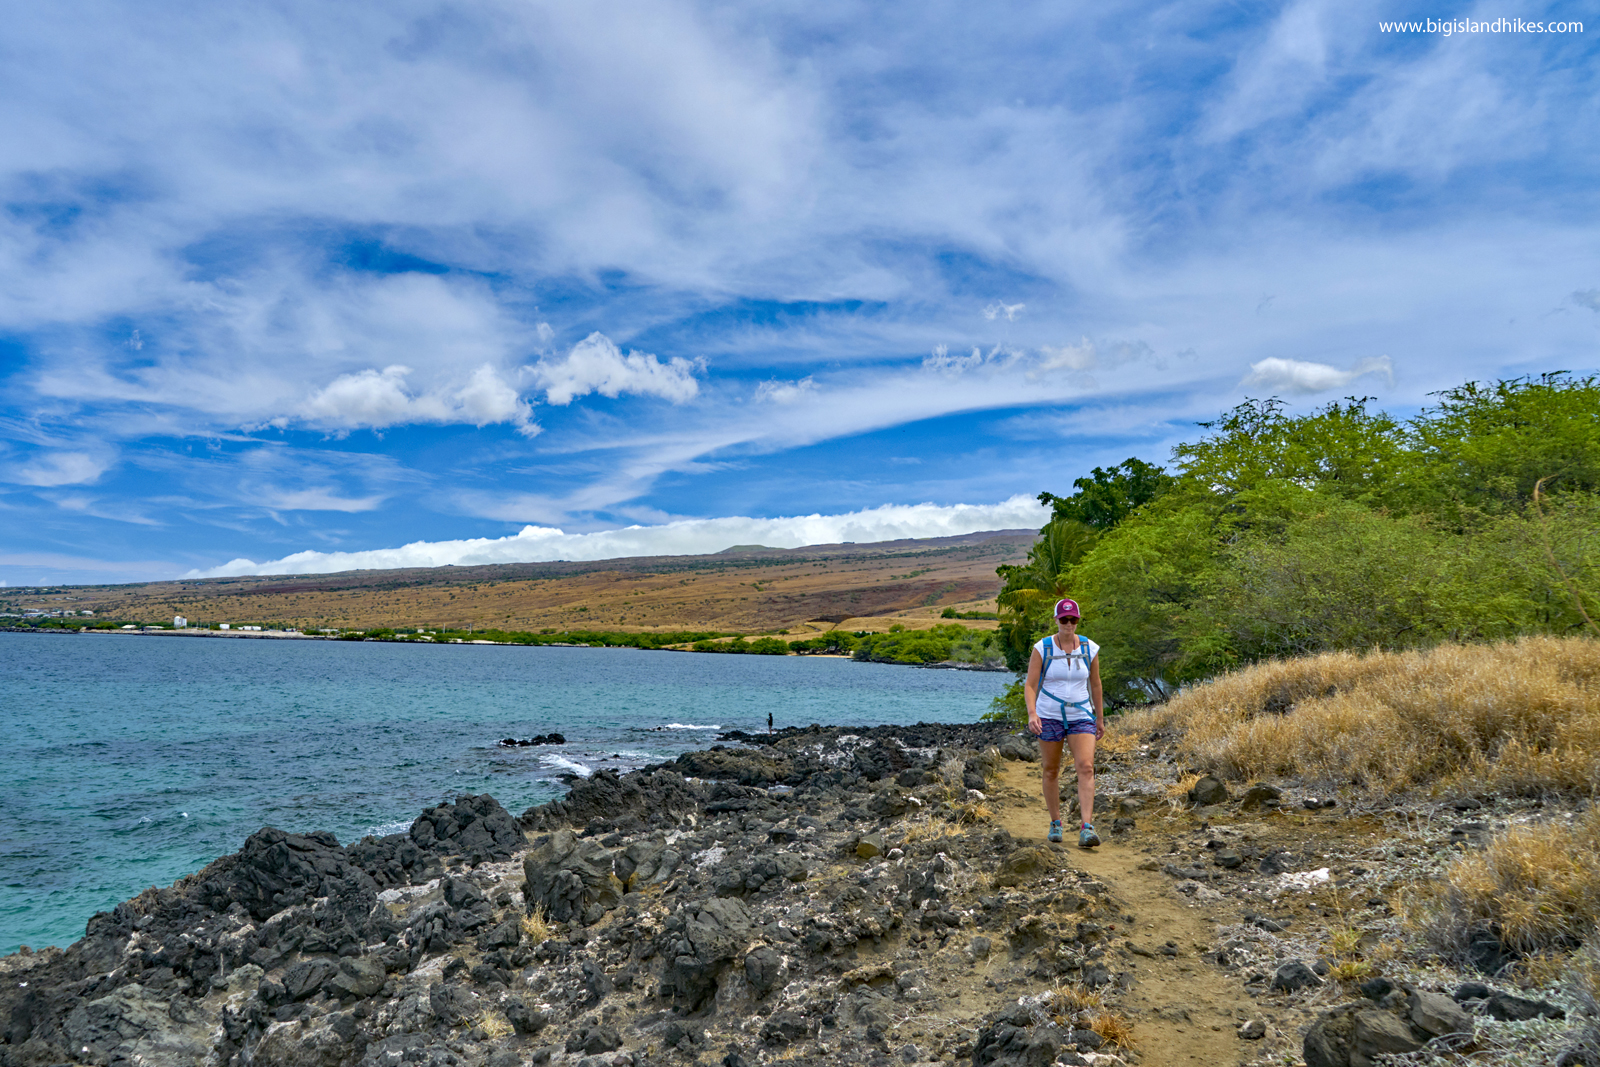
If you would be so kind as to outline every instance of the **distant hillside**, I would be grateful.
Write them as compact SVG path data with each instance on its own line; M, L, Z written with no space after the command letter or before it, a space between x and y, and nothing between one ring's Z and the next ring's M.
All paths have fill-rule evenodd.
M303 627L497 627L507 629L708 629L747 632L825 630L847 622L859 629L885 628L894 622L926 626L946 607L991 610L1000 584L995 567L1022 562L1036 534L1031 530L1007 530L950 537L781 549L742 545L711 555L636 557L599 561L354 571L335 574L222 578L107 586L54 587L6 591L8 610L94 610L97 616L156 622L181 614L194 623L278 623Z

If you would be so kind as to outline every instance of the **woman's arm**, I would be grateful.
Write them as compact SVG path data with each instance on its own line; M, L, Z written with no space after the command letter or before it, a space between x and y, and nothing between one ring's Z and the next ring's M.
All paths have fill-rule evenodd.
M1103 736L1104 730L1104 701L1097 654L1090 664L1089 685L1091 700L1095 709L1097 738Z
M1036 709L1039 685L1039 677L1042 666L1042 659L1038 650L1034 649L1031 653L1027 674L1024 685L1024 698L1030 732L1037 734L1042 730Z

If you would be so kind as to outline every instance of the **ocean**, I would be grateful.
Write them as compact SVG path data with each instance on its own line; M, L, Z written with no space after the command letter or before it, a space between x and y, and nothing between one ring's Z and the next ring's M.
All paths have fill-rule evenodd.
M330 830L342 842L404 830L422 809L463 794L490 792L513 814L565 793L561 775L632 769L713 743L720 730L765 730L769 711L777 726L974 722L1010 678L1005 674L918 669L829 658L691 654L644 650L97 635L54 636L0 633L0 771L9 810L0 825L0 953L69 943L81 936L87 918L153 885L164 886L238 847L264 824L292 831ZM565 745L505 748L499 738L565 734Z

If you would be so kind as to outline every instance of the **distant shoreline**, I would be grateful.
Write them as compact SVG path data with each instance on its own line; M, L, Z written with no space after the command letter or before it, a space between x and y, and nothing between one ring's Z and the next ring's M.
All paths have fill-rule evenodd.
M641 649L634 646L599 646L583 643L542 642L534 645L485 639L433 641L429 640L365 637L356 641L335 635L282 631L219 631L190 628L183 630L157 629L122 630L81 628L77 629L1 626L0 632L71 635L92 634L129 637L144 636L285 640L345 641L349 643L392 643L412 645L478 645L485 646L574 648L613 647L635 651L653 651L693 653L694 649L677 648ZM869 660L887 665L939 670L960 670L994 673L1010 673L1006 667L955 662L911 663ZM853 660L854 656L825 653L786 653L783 658Z

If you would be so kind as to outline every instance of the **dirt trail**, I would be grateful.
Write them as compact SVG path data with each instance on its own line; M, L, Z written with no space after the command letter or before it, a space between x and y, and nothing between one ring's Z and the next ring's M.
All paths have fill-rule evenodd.
M1119 839L1104 834L1104 843L1096 850L1077 849L1072 836L1060 847L1070 863L1108 884L1134 923L1117 923L1118 945L1106 961L1113 971L1127 971L1136 979L1132 990L1121 998L1121 1009L1134 1021L1138 1050L1145 1065L1246 1063L1257 1050L1237 1035L1239 1023L1260 1015L1240 978L1201 958L1201 952L1213 947L1215 926L1233 921L1225 905L1190 902L1173 891L1169 875L1139 867L1152 858L1140 848L1149 841L1136 831ZM1007 763L1002 778L1004 789L994 800L998 821L1016 838L1044 843L1048 822L1040 792L1038 763ZM1100 821L1110 825L1109 811Z

